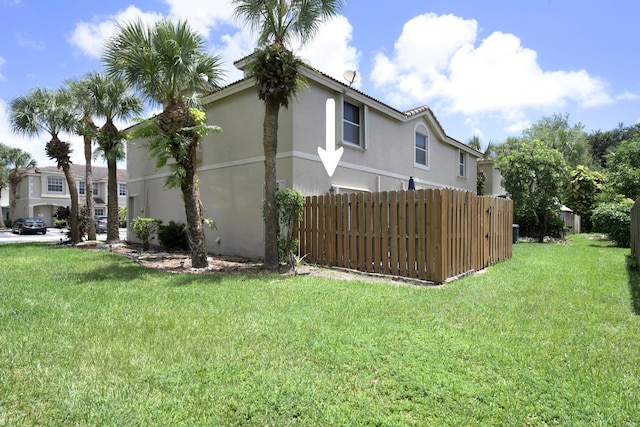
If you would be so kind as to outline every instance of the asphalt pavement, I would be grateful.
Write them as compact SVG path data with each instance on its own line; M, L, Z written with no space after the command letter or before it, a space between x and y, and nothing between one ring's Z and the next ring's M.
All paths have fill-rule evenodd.
M10 243L31 242L61 242L67 239L66 237L67 229L61 229L49 228L46 234L39 234L33 235L29 234L25 235L20 235L12 233L10 229L6 230L0 230L0 244ZM126 228L120 228L119 233L121 240L126 240L127 235ZM98 241L106 241L106 233L101 233L96 236Z

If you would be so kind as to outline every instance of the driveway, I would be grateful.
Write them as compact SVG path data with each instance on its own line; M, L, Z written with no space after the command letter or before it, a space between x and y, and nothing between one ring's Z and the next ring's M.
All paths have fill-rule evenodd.
M8 243L31 242L60 242L66 240L66 229L60 230L61 229L49 228L47 234L27 235L20 235L12 233L11 230L0 230L0 244ZM126 228L120 228L119 235L121 240L126 240ZM97 240L102 241L106 241L106 233L97 234Z

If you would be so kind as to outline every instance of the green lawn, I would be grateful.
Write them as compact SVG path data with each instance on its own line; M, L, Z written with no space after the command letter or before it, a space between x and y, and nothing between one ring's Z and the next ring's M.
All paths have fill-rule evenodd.
M0 426L42 425L195 426L227 425L272 426L299 425L411 425L608 426L640 425L640 289L638 272L626 270L628 251L581 234L567 244L522 243L514 246L514 257L480 274L438 287L415 287L285 276L174 275L149 270L113 254L32 244L0 246Z

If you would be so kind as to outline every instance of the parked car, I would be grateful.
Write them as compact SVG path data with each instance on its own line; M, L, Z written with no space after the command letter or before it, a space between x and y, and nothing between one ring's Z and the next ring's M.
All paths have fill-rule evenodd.
M96 233L100 233L107 232L107 216L94 216L94 221Z
M42 219L38 218L21 218L13 222L12 227L12 232L18 234L36 234L40 233L45 234L47 233L47 225Z

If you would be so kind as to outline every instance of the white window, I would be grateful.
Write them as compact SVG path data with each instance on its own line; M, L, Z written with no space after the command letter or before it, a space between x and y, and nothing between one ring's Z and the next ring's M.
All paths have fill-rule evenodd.
M414 139L414 164L417 166L427 168L429 167L429 139L427 129L422 125L418 125L415 130Z
M98 183L93 183L93 195L95 196L99 196L99 187Z
M86 182L84 181L78 181L78 191L79 195L83 196L86 195Z
M103 208L95 208L94 211L94 215L97 216L105 216L105 209Z
M126 196L127 192L127 187L126 183L119 183L118 186L118 195L121 196Z
M461 177L466 178L467 176L467 153L463 152L464 151L459 151L459 156L458 154L459 159L458 164L459 168L458 169L458 176Z
M47 180L47 191L51 193L62 193L63 191L63 180L62 178L54 177L48 177Z
M361 107L345 101L343 103L343 141L352 144L359 146L364 148L362 133L362 124L363 120L362 109Z

